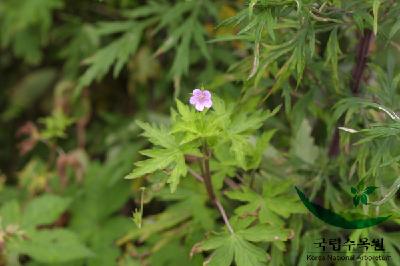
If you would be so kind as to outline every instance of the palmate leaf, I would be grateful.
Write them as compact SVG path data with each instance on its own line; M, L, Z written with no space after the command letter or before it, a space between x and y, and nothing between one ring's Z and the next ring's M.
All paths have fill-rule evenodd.
M187 167L185 161L185 154L188 154L197 156L201 156L201 155L195 146L189 144L185 145L179 145L173 135L169 133L167 129L163 127L159 128L139 121L138 124L144 131L143 135L147 137L156 147L160 146L163 148L155 148L141 151L140 153L150 158L142 161L136 162L135 167L131 173L124 178L129 179L134 179L159 170L166 170L169 176L166 182L170 184L171 192L175 192L176 188L179 183L180 178L186 176L187 172Z
M191 59L190 53L194 51L190 49L193 42L198 48L203 56L208 60L210 60L210 55L206 43L206 33L202 26L194 16L192 16L183 22L181 27L177 28L158 50L156 53L157 54L163 53L170 49L175 45L176 47L176 51L172 67L170 72L171 76L176 77L180 77L188 73Z
M206 36L207 32L204 29L203 25L200 21L200 15L205 5L198 3L195 1L184 1L182 2L177 2L172 6L164 8L159 16L160 22L152 33L156 33L164 28L168 29L168 37L158 48L155 55L159 55L173 48L175 49L175 53L172 66L170 70L170 76L178 79L187 74L192 60L191 53L197 52L197 50L191 49L192 43L198 47L200 52L206 59L210 60L210 55L206 43Z
M339 82L338 61L338 57L341 53L338 40L337 33L337 28L335 28L335 29L331 31L327 45L326 60L326 64L329 64L331 68L332 72L332 81L335 88L338 92L339 86Z
M173 163L177 161L180 162L184 159L184 154L177 149L154 149L150 150L147 150L140 152L144 155L148 156L153 158L142 161L135 163L135 168L128 176L124 177L128 179L133 179L142 176L146 174L152 173L158 170L162 170L166 168L172 164L173 166L174 168L169 179L175 184L177 183L177 179L182 175L185 175L187 170L185 164L178 163L174 164ZM171 187L171 190L176 190Z
M292 231L279 227L262 224L240 229L240 226L235 226L235 233L231 234L226 233L214 236L202 242L194 247L193 251L196 252L215 250L206 261L205 265L231 265L234 260L236 266L244 266L265 265L269 256L265 251L254 244L260 242L274 242L282 244L282 241L286 241L289 237Z
M96 231L92 238L87 242L90 242L90 249L96 254L86 260L86 266L105 266L114 265L117 260L123 255L118 245L115 244L115 240L122 236L125 233L132 227L132 221L131 221L125 217L119 216L108 219L101 223L101 228L98 227L94 229ZM77 262L73 263L69 264L71 266L77 265Z
M17 201L17 200L14 199L3 204L2 205L0 209L1 225L3 227L5 227L11 224L19 224L21 219L21 212L20 207Z
M210 164L211 170L213 174L212 179L213 186L215 190L220 190L223 185L223 179L236 176L237 162L234 155L230 150L230 145L224 144L215 147L213 151L213 156L216 158L211 160Z
M279 111L279 107L272 112L268 111L264 112L260 111L252 112L251 114L242 112L237 114L232 115L232 121L228 129L229 133L234 134L240 134L255 130L261 127L263 122L267 119L272 116L278 111Z
M276 130L273 129L265 132L258 138L254 146L251 147L252 151L250 152L251 156L251 157L248 161L246 167L249 169L257 169L260 165L263 155L265 151L268 147L271 139L274 135Z
M26 206L22 215L19 205L16 201L11 201L3 205L0 211L0 215L2 226L14 225L18 230L18 234L22 234L24 238L12 237L7 240L7 251L13 254L18 254L27 255L36 262L47 263L52 264L68 262L93 256L93 253L85 246L81 242L77 235L71 231L64 229L54 229L50 230L46 229L37 230L37 225L48 225L55 221L66 209L70 203L70 199L48 194L46 194L35 199Z
M203 258L199 256L192 258L189 256L190 252L190 247L192 243L187 243L187 241L184 242L180 239L177 238L170 241L165 245L162 245L159 250L151 255L149 259L149 265L156 266L189 266L187 265L194 266L203 266ZM129 265L130 266L136 266L134 265ZM136 265L140 266L140 264Z
M246 167L245 155L249 153L250 150L248 136L238 135L232 135L228 137L231 143L231 147L230 149L233 153L239 166L243 168L247 168Z
M171 192L174 192L176 189L179 183L180 177L182 177L186 176L187 172L187 167L185 161L184 153L181 153L181 154L177 156L175 160L175 164L171 173L167 181L170 185L171 189Z
M43 230L33 231L28 234L29 239L20 243L20 244L16 249L22 254L26 254L33 258L36 261L51 264L62 263L89 257L94 255L88 248L81 243L77 235L71 231L64 229L54 229L52 230Z
M231 199L245 202L245 204L235 209L235 213L239 215L246 215L246 214L258 212L258 217L260 222L278 226L282 226L284 222L282 218L288 218L291 214L300 213L306 213L305 209L295 195L287 195L293 186L291 181L268 180L263 187L263 191L262 195L258 194L248 188L243 188L240 192L239 190L229 191L224 194Z
M118 39L114 41L107 46L99 50L91 57L86 60L86 63L89 64L89 67L79 80L78 85L79 88L82 88L91 84L95 79L99 79L108 73L109 69L114 65L113 72L114 77L118 76L122 68L126 63L129 59L132 54L135 53L139 45L141 38L143 25L139 24L133 24L133 22L131 26L132 30L126 32Z
M264 121L278 112L280 108L280 105L271 112L269 111L264 112L260 111L254 112L250 114L244 112L237 114L236 113L231 115L231 122L225 130L226 132L226 140L231 143L231 150L235 156L238 164L243 168L247 169L246 155L255 152L253 147L249 140L249 136L262 126ZM266 139L268 142L269 140L267 137ZM260 160L257 159L256 162ZM249 166L251 166L251 162Z
M181 19L184 15L186 13L193 10L195 7L195 2L189 1L185 1L183 2L178 2L172 6L166 6L163 11L162 14L160 22L155 31L156 32L160 30L166 26L176 23L177 20L181 22Z
M82 184L74 197L74 201L70 209L71 218L67 227L79 235L79 238L89 244L91 249L96 255L85 260L84 264L88 266L103 266L114 265L121 252L114 241L120 237L132 227L133 223L129 218L118 214L120 209L132 194L131 187L126 185L126 181L112 182L109 177L115 173L120 177L116 169L121 168L122 164L114 165L113 161L108 160L105 162L92 162L89 166ZM78 261L67 265L79 265Z
M198 226L206 230L213 230L215 227L215 219L218 214L215 209L209 208L208 204L209 200L208 196L202 187L203 186L193 186L193 179L185 179L182 183L176 193L172 194L165 190L162 191L158 198L164 201L176 202L173 206L181 211L176 210L181 213L189 213L191 217L193 224L193 228Z
M238 165L245 169L256 167L259 163L261 158L261 154L272 136L271 132L263 136L256 144L258 148L250 141L250 137L254 134L256 130L260 128L266 120L278 112L280 108L280 105L272 111L257 111L251 113L245 110L235 111L235 106L232 104L225 106L224 102L218 97L213 94L213 108L208 110L206 114L198 112L177 100L177 112L173 112L173 119L174 123L172 133L182 132L184 136L180 144L192 142L196 140L215 137L218 137L218 145L229 145L230 151L235 157Z
M22 227L33 227L44 224L49 224L55 221L67 208L70 204L71 200L67 198L63 198L58 196L49 194L44 195L36 198L29 203L26 207L23 214L22 219Z
M73 31L67 30L60 30L55 33L57 35L54 37L65 43L62 49L60 50L59 55L64 61L64 71L68 77L75 77L79 75L79 70L76 66L80 64L82 58L88 58L98 46L99 42L99 34L94 25L90 24L84 24L76 23L73 28Z
M156 145L166 148L171 148L176 147L176 145L175 138L171 135L169 133L166 127L162 126L159 127L153 126L147 123L139 121L135 122L145 131L141 134L145 137L148 138L150 142Z
M171 70L171 75L175 77L179 77L188 73L189 67L189 63L190 46L192 37L192 33L191 30L194 26L193 19L189 19L184 25L185 25L184 31L182 35L181 40L177 48L175 56Z
M202 25L197 21L196 22L195 20L194 25L196 28L193 33L193 38L195 42L195 43L200 50L204 57L209 60L211 59L210 53L209 53L206 42L205 37L206 32L205 31Z
M1 5L0 26L2 30L1 34L0 43L1 47L6 47L11 44L13 50L16 55L25 59L25 61L31 64L36 64L40 62L42 58L42 53L40 49L47 40L49 30L52 24L52 12L63 7L65 3L61 0L32 0L30 1L2 1Z
M233 260L237 266L260 266L264 265L267 261L267 253L262 249L251 243L245 239L242 235L238 234L230 234L228 235L217 236L209 239L200 244L198 251L203 251L214 250L213 252L203 265L210 266L229 266L232 264Z
M279 227L268 225L263 224L259 224L255 226L253 226L239 231L236 233L242 236L242 237L248 241L255 242L267 242L280 241L284 241L288 240L289 237L291 232L289 229L286 229Z
M220 135L222 129L222 125L228 121L229 121L229 114L227 113L224 114L215 112L214 110L210 111L207 111L207 115L204 115L204 113L197 112L194 108L184 104L177 99L177 112L173 110L172 115L174 123L171 133L177 133L179 132L184 134L184 136L180 142L180 145L194 141L203 138L215 137ZM217 102L221 101L217 96L213 96L213 102L217 103Z
M17 201L13 200L8 202L4 204L0 210L0 214L2 226L6 226L11 224L23 226L21 227L25 228L34 228L39 225L47 225L52 223L59 218L61 214L65 211L70 204L71 200L69 198L65 198L54 195L49 194L45 194L34 199L26 205L22 214L21 209Z
M190 218L196 211L195 207L199 207L195 205L190 206L187 204L193 203L185 200L176 204L173 204L166 208L165 211L155 215L151 215L143 218L142 225L140 229L136 227L131 227L125 236L119 240L119 243L124 243L131 240L138 240L142 242L146 240L150 237L156 235L160 235L164 231L174 227L186 220ZM172 195L175 196L178 192ZM204 210L204 206L202 209Z
M301 159L305 162L312 164L315 162L319 155L319 151L318 147L314 144L314 140L311 134L311 127L308 120L303 120L298 130L295 134L294 138L292 140L291 150L292 154Z
M202 136L203 127L203 123L199 123L200 118L200 114L195 112L195 110L184 104L178 100L176 101L177 107L177 112L174 110L172 110L172 119L174 123L172 127L171 133L176 133L180 132L185 133L181 144L189 142L199 138Z

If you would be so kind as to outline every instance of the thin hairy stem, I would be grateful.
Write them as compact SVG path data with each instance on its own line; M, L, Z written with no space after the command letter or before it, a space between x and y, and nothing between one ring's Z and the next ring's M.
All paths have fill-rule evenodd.
M210 153L207 147L207 145L204 145L204 153L203 162L204 176L203 178L207 192L211 201L214 201L216 197L214 192L211 180L211 174L209 164L209 159Z
M199 181L202 182L204 182L204 180L202 176L203 175L200 175L193 170L194 169L188 168L188 172Z
M238 184L229 178L225 178L224 181L224 183L232 189L238 189L241 187Z
M233 229L229 222L226 212L218 199L215 195L213 187L211 180L211 175L210 168L209 164L210 152L207 146L207 144L204 144L204 149L203 166L204 174L203 179L206 189L208 195L210 200L216 207L220 213L230 233L234 233Z
M216 197L214 200L214 203L217 207L219 211L220 212L223 219L230 233L232 234L234 233L233 229L230 224L226 213L222 205L218 199Z
M225 178L224 181L224 183L232 189L239 189L240 187L239 185L230 179L229 178ZM204 182L203 175L201 175L194 171L193 169L189 168L188 167L188 172L195 178L199 181L202 182Z

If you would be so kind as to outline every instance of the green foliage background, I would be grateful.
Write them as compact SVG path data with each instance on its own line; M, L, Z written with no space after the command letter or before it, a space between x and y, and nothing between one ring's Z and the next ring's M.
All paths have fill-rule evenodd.
M399 202L397 193L400 153L399 145L400 119L396 113L399 109L400 2L395 0L283 0L219 1L165 0L143 1L128 0L78 1L54 0L1 0L0 8L0 265L155 265L216 265L220 266L287 265L327 265L323 262L305 260L310 251L318 251L313 243L323 238L384 238L385 247L392 257L390 262L341 262L340 265L400 265ZM378 226L359 230L346 230L330 226L310 215L297 197L294 186L301 187L314 202L348 217L370 217L391 215L390 220ZM224 207L234 232L229 232L202 181L202 157L209 159L212 186L216 197ZM212 92L214 105L206 114L197 112L188 103L191 91L202 86ZM209 157L202 149L204 143L212 152ZM378 202L386 195L391 195L382 203Z

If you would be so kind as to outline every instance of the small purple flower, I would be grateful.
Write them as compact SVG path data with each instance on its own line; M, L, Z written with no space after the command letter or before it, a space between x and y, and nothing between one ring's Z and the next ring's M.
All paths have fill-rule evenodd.
M194 106L195 106L196 110L201 111L205 110L204 109L204 107L209 108L213 105L212 104L211 93L207 90L194 89L192 93L192 97L190 99L190 104Z

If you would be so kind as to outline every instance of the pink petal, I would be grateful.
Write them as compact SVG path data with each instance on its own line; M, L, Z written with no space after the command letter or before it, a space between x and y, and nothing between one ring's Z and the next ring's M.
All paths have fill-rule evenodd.
M197 89L193 90L192 94L195 96L199 96L203 93L202 92L200 89Z
M204 95L206 99L211 99L211 94L208 90L204 90L203 92L203 96Z
M212 100L210 99L206 100L203 102L203 103L206 108L210 108L212 105Z
M192 96L190 99L190 103L191 105L195 105L197 101L196 96Z
M197 103L195 106L195 108L199 111L203 111L204 109L204 105L201 103Z

